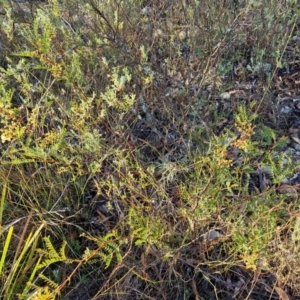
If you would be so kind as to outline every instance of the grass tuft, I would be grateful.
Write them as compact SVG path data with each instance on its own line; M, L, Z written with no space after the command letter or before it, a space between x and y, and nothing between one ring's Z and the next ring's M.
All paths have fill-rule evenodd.
M157 1L94 1L34 1L12 2L4 0L0 7L0 183L0 257L1 299L227 299L232 296L236 299L296 299L300 290L298 282L299 222L299 82L299 6L296 1L260 0L199 1L195 0Z

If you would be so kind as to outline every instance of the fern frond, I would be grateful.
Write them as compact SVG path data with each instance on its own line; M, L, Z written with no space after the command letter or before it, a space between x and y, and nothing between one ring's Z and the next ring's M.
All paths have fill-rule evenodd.
M44 239L43 237L44 243L45 241L46 248L50 255L50 257L56 258L60 258L60 255L59 254L54 247L49 237L45 237Z
M100 252L98 253L105 265L105 269L107 269L110 265L113 258L113 252L111 252L107 254L104 253L104 252Z
M87 247L82 258L83 259L87 261L89 263L91 263L91 258L95 256L95 255L99 256L100 260L101 261L105 264L105 268L108 268L111 264L114 257L114 255L118 263L122 261L122 256L120 251L120 247L128 242L127 239L126 239L119 237L117 232L116 231L112 231L104 236L105 237L99 237L95 238L95 237L84 234L83 236L84 236L96 243L98 245L99 249L98 251L92 251L88 248ZM99 262L99 258L97 261Z
M58 252L57 250L56 250L49 237L44 237L43 241L44 239L45 245L47 250L41 249L36 250L41 254L46 256L46 258L38 265L38 269L41 269L50 265L57 262L71 263L76 261L77 260L67 258L65 253L65 249L67 244L65 240Z
M49 278L43 274L41 274L43 273L39 274L39 278L46 282L48 285L49 286L54 290L58 289L59 285Z

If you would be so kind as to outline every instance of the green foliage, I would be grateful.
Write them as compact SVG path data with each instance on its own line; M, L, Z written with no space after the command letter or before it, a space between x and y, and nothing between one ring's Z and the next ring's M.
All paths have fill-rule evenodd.
M130 208L128 215L128 224L130 228L131 233L130 235L134 240L135 245L143 245L150 246L155 245L161 247L164 245L163 241L167 239L169 233L168 232L167 227L163 224L162 220L151 217L144 216L143 212L140 212L134 208Z
M117 263L122 263L122 254L121 250L122 246L127 244L127 239L123 238L118 235L116 231L112 231L103 237L94 237L89 235L83 234L86 238L96 243L97 247L97 251L93 251L88 248L87 247L82 258L82 259L90 263L95 263L96 261L91 259L95 257L95 256L99 256L100 261L104 263L106 270L110 266L114 257L116 258Z
M265 269L286 285L296 282L298 264L298 193L279 193L281 184L296 173L295 156L287 155L289 129L276 123L281 117L276 106L286 85L296 89L299 80L293 73L287 78L278 76L281 67L298 70L297 56L299 8L294 1L141 1L81 1L13 2L4 0L0 7L0 145L1 151L0 250L1 297L7 299L29 299L80 298L79 289L90 287L90 297L112 299L128 297L178 299L191 296L198 299L211 297L201 281L209 282L215 296L221 299L223 294L214 287L215 274L224 274L233 266L238 269L243 263L250 274ZM287 269L283 268L282 253L288 258ZM203 270L200 282L196 271ZM298 192L297 184L290 188ZM285 93L294 97L295 91ZM235 297L247 298L242 294Z
M278 214L277 212L268 211L269 207L264 206L263 204L259 204L256 201L256 205L249 205L249 211L251 211L251 217L245 222L244 217L238 219L232 231L233 235L232 239L234 243L234 247L231 249L231 253L238 254L246 264L246 267L255 271L258 267L258 263L260 258L264 257L264 259L267 259L266 255L268 246L271 242L273 240L277 225L276 226L276 221Z
M65 241L62 245L58 252L54 246L51 242L49 237L44 237L43 240L45 243L45 249L40 249L37 251L45 257L42 261L38 266L38 270L46 267L54 263L59 262L71 263L73 260L67 258L65 254L65 249L67 244Z

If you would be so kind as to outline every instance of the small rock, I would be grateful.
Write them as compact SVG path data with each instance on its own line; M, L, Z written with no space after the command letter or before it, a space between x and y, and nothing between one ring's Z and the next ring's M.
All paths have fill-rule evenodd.
M280 109L280 114L289 114L292 110L292 108L288 106L285 106Z
M296 144L294 147L296 151L300 151L300 144Z
M149 16L151 13L151 8L147 6L145 7L141 10L141 14L144 15L145 15Z
M297 128L290 128L289 131L290 134L294 134L299 132L299 129Z
M225 92L223 93L219 96L223 99L226 99L227 100L231 98L231 94L229 92Z
M207 238L208 241L210 242L220 237L220 233L219 232L214 230L210 230L208 233Z
M259 62L255 64L247 65L247 69L251 71L252 72L261 72L270 73L272 70L272 65L269 63L263 63Z
M286 194L295 195L297 194L297 190L292 186L290 185L284 184L282 185L278 188L278 192L281 194Z
M288 156L290 156L294 154L295 150L296 149L294 149L290 147L288 148L283 152Z
M292 134L291 137L292 140L299 144L300 144L300 139L297 132L296 134Z
M272 169L271 166L264 166L260 167L260 170L264 173L271 174L272 173Z
M289 184L290 182L288 178L284 178L281 182L281 184Z
M272 64L268 63L264 63L263 65L262 63L262 68L264 72L269 73L272 71Z

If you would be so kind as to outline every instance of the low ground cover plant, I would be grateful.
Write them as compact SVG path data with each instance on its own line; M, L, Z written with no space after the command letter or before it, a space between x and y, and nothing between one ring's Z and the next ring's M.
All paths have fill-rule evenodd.
M260 0L228 1L132 1L102 0L76 1L16 1L2 0L0 8L0 140L1 146L0 181L0 294L3 299L271 299L299 299L299 182L300 149L299 124L300 117L299 70L299 6L297 1Z

